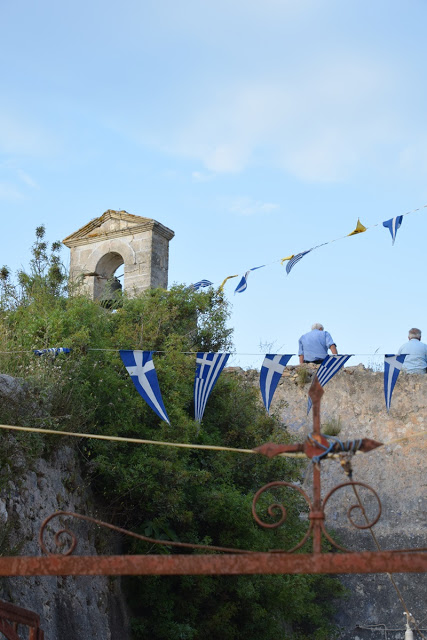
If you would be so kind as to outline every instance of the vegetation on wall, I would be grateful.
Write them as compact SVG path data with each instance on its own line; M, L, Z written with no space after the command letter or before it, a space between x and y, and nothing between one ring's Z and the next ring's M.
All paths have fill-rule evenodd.
M29 273L21 272L15 285L6 267L0 270L0 351L14 351L0 356L1 372L24 378L39 409L20 419L29 424L61 429L159 440L252 448L270 440L287 441L287 433L275 419L267 416L258 399L256 390L236 372L224 372L209 400L201 426L193 420L193 386L196 351L221 351L231 348L231 332L227 325L229 310L219 290L198 292L183 286L148 291L133 300L123 296L113 313L75 292L66 294L66 275L59 262L57 244L50 248L44 239L44 228L38 227ZM291 547L301 539L307 526L299 496L286 492L287 524L276 530L261 530L251 516L252 495L264 484L275 479L297 480L300 476L300 463L283 459L270 461L259 456L91 441L81 441L79 451L101 508L108 510L109 521L150 537L263 551ZM167 640L290 638L333 639L331 620L333 598L341 594L339 582L326 576L269 576L185 577L143 577L126 580L133 617L133 638ZM120 360L118 349L156 350L155 363L163 398L171 423L162 422L141 399ZM172 546L157 548L139 541L123 541L126 551L134 553L178 553ZM17 353L49 347L71 347L70 355L36 357L31 353Z

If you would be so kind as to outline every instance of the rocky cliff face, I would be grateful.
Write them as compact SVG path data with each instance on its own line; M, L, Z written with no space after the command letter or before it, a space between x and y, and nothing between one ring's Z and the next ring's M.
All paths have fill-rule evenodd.
M393 395L390 413L385 410L383 372L374 372L361 366L344 368L325 387L321 410L323 429L340 428L339 438L343 440L366 437L385 443L424 432L427 424L427 376L400 373ZM427 439L426 435L409 438L380 448L368 454L357 454L353 460L354 480L367 483L378 493L382 504L382 515L373 529L382 549L426 547L427 515L426 471ZM383 637L386 628L388 639L404 639L403 606L387 574L341 577L349 592L348 601L338 604L337 621L342 628L342 639L351 640ZM311 430L312 415L307 416L307 395L315 367L307 368L308 376L304 384L299 367L286 367L273 400L272 409L301 442ZM326 525L342 545L354 551L375 550L375 544L369 532L355 529L347 518L347 511L355 502L353 490L343 489L335 494L327 511ZM425 575L415 574L393 576L409 610L426 627L427 580ZM337 460L322 462L322 496L326 495L333 487L348 480ZM373 494L361 488L360 495L366 503L369 515L375 515L377 504ZM248 378L258 385L258 372L246 372ZM310 491L310 463L307 469L305 488ZM357 513L353 511L357 524L364 524Z
M0 440L2 445L0 479L0 521L1 525L0 548L2 555L16 554L34 556L40 555L38 536L42 521L57 510L71 511L94 516L95 509L89 487L85 485L75 448L70 444L58 446L58 441L52 442L52 450L43 451L41 458L29 449L35 445L29 437L27 448L12 435L3 433ZM60 577L6 578L0 579L0 599L34 611L40 615L46 640L75 640L79 638L95 640L125 640L129 637L126 609L120 587L120 579L96 577ZM78 539L77 553L83 555L95 555L100 544L104 545L101 553L116 553L112 539L96 539L95 527L79 521L71 526ZM8 376L0 375L0 409L13 410L19 413L27 402L25 386Z

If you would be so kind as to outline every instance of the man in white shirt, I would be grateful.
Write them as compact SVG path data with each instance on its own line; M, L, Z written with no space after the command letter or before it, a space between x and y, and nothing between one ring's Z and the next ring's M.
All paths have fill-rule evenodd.
M406 357L402 366L404 370L409 373L416 373L425 374L427 366L427 345L421 342L421 331L415 327L409 330L408 338L408 342L401 346L397 355L406 354Z

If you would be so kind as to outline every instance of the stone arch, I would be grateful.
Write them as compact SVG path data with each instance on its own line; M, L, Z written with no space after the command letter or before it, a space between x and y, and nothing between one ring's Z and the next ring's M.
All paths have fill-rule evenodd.
M93 272L97 273L98 266L104 264L102 261L109 255L116 254L120 256L122 262L117 265L123 264L128 268L135 264L136 261L135 254L128 242L126 242L116 239L101 243L93 249L87 259L85 266L88 272ZM109 260L106 258L106 265L108 265Z
M124 265L124 284L123 289L126 289L127 274L133 269L136 261L135 257L135 253L129 243L121 239L113 239L102 243L93 249L87 259L84 270L83 275L85 279L85 285L90 294L93 299L98 300L107 299L114 296L114 291L121 287L114 288L113 275L118 267Z
M113 251L106 253L99 259L94 271L96 274L94 284L94 299L103 300L113 299L117 291L122 289L121 284L115 279L114 281L113 277L118 267L124 264L125 261L120 253Z
M62 241L71 250L70 261L70 279L77 289L96 299L101 299L106 282L114 273L118 266L124 264L124 287L130 296L138 295L146 289L157 287L167 288L168 275L169 241L174 237L174 232L155 220L130 214L125 211L108 210Z

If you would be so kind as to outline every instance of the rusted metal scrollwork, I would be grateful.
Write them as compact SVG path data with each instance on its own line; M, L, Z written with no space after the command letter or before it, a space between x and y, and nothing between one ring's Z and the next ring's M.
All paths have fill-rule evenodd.
M77 537L72 531L66 528L62 528L54 534L53 541L58 554L59 553L66 556L72 554L76 547L77 543ZM47 525L52 519L64 515L68 515L67 512L59 511L52 514L44 520L41 526L39 534L39 543L42 550L46 555L53 555L53 552L49 552L44 541L44 536ZM69 543L68 548L64 551L65 544L63 540L67 538Z
M382 510L382 507L380 499L378 495L374 489L365 483L361 482L352 481L350 482L342 483L333 488L327 495L323 501L323 507L324 509L330 497L337 491L346 487L352 487L355 493L356 498L358 502L357 504L353 504L347 511L347 518L354 527L358 529L370 529L377 523L380 518ZM365 509L356 490L357 487L363 487L373 494L376 500L377 506L377 514L373 519L369 519ZM358 524L353 520L352 513L357 510L360 511L365 519L365 524Z
M254 497L252 505L252 513L255 520L262 528L275 529L285 523L287 516L287 508L281 503L275 502L269 505L267 511L268 515L272 518L276 518L278 514L279 518L276 522L268 523L260 519L257 513L257 507L259 500L264 493L272 489L286 487L299 493L300 493L309 506L310 512L312 512L312 505L309 497L302 488L294 484L283 481L275 481L267 484L257 491ZM303 546L307 539L310 537L312 529L312 523L311 520L308 530L301 541L295 546L287 551L289 554Z
M346 487L352 487L357 503L350 506L347 512L347 518L353 527L359 530L364 530L371 529L380 519L382 511L382 507L380 499L378 495L374 489L365 483L361 482L352 481L350 482L340 484L333 488L327 495L323 501L323 509L325 509L327 503L331 496L337 491ZM367 490L375 497L377 509L376 513L374 517L369 517L363 504L356 487L361 487ZM323 524L322 529L323 534L332 545L342 551L350 552L350 550L336 542L329 533L328 534ZM357 511L364 517L365 524L358 524L353 518L353 513Z
M77 536L67 528L63 528L54 534L53 541L57 551L56 553L48 550L44 540L48 525L53 519L63 517L71 517L94 524L101 527L109 529L117 533L124 535L153 544L170 547L170 546L195 550L204 550L238 554L254 553L246 550L218 546L187 543L168 540L161 540L141 535L91 517L72 512L58 511L47 517L42 523L39 534L39 543L42 550L46 555L56 555L59 553L62 555L71 555L77 546ZM69 547L65 552L61 549L64 545L62 539L67 535L71 541Z
M286 487L298 491L303 497L309 506L310 512L308 517L310 522L308 530L300 542L295 546L288 550L280 550L281 551L291 553L302 547L309 538L313 530L314 522L318 522L326 539L334 546L339 549L346 552L352 551L337 543L327 531L325 527L324 520L326 519L325 510L327 503L334 493L347 487L352 487L358 503L350 506L347 512L347 517L352 526L357 529L362 530L370 529L377 523L381 516L382 508L380 498L374 489L365 483L353 481L340 484L333 488L327 495L322 503L320 511L314 511L312 504L307 494L297 485L281 481L276 481L267 484L257 491L253 499L252 510L253 516L258 525L264 528L275 529L286 523L287 513L286 507L283 504L275 502L270 505L267 510L268 515L273 519L280 513L280 517L276 522L268 523L261 519L257 513L257 505L262 494L274 488ZM357 492L357 487L361 487L372 493L376 501L377 509L375 517L369 518ZM365 520L365 524L358 524L354 519L352 514L359 510ZM278 552L278 550L270 550L273 552Z
M346 552L351 552L336 542L326 530L325 525L325 508L330 498L338 491L347 487L352 487L356 501L347 511L347 517L352 526L359 530L371 529L378 521L381 515L382 508L380 498L374 489L365 483L352 481L351 458L357 451L367 453L383 444L369 439L362 439L346 442L341 442L336 438L329 438L320 432L320 403L324 391L315 375L309 393L313 407L313 430L304 443L287 445L267 443L257 448L257 452L270 458L284 453L287 455L304 453L313 463L313 502L299 486L285 482L271 482L260 489L254 497L252 510L255 521L264 528L276 528L285 523L287 513L284 505L277 503L271 504L268 509L268 515L273 519L278 513L282 515L275 523L268 523L260 519L256 512L257 504L261 495L270 489L282 486L297 490L303 497L309 506L309 528L300 543L291 549L283 552L291 553L302 547L309 537L313 536L313 553L321 553L321 539L322 535L335 547ZM340 456L343 469L351 481L337 485L321 500L321 490L320 467L321 461L330 456ZM370 492L375 497L377 508L374 517L369 518L358 492L357 488L362 488ZM360 513L364 520L363 524L357 523L353 517L356 512Z

